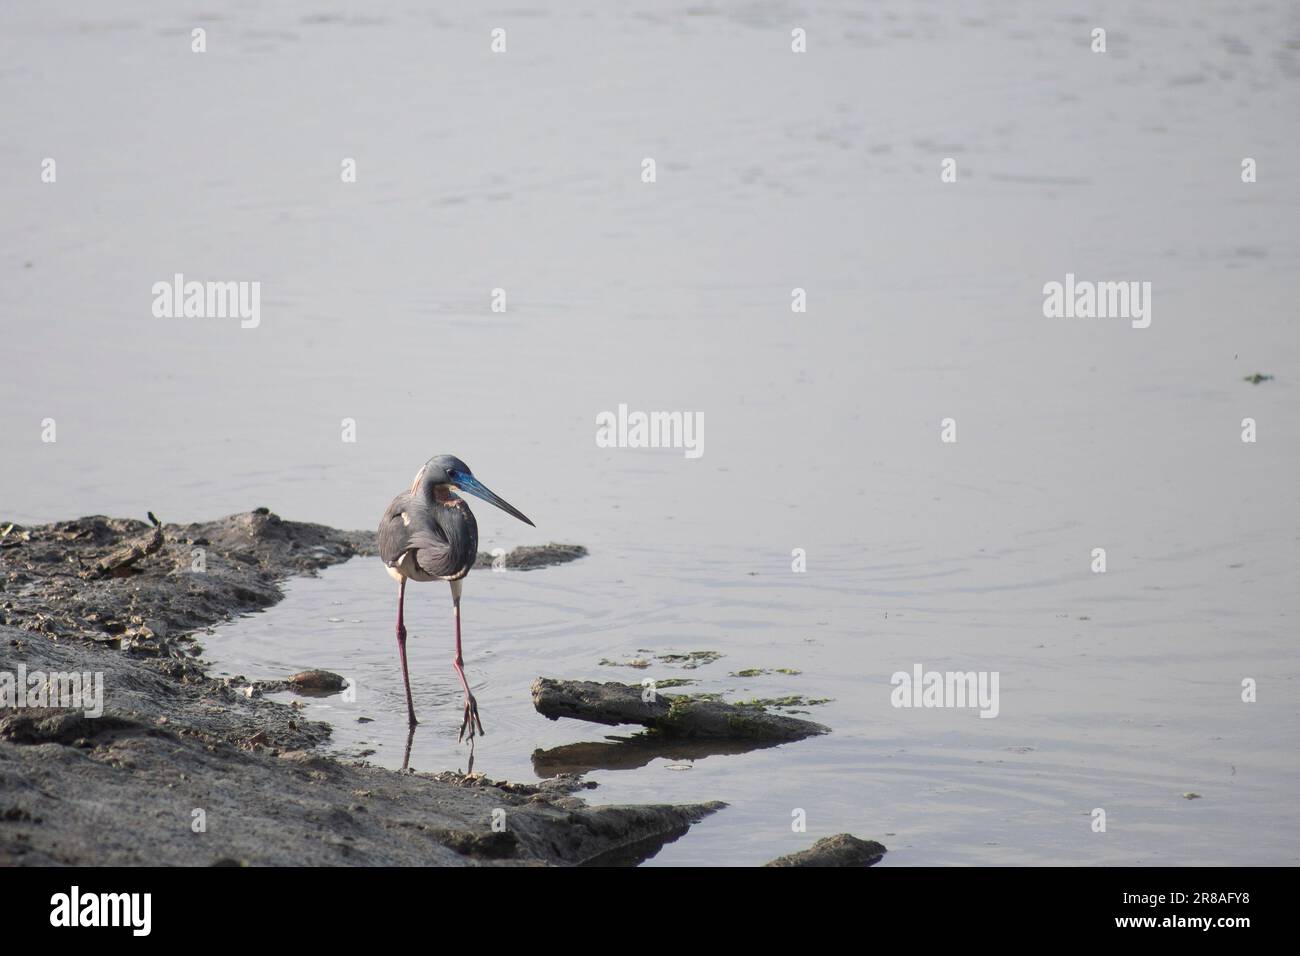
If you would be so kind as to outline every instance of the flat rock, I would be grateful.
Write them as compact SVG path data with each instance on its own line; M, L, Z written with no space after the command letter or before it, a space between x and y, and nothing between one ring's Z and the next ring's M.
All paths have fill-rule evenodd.
M655 694L650 700L643 699L644 687L613 682L569 681L540 677L532 684L532 694L535 710L552 720L567 717L608 725L639 724L668 737L786 742L830 732L829 728L811 721L770 713L759 707L739 705L678 695Z
M571 562L587 555L589 550L580 545L551 543L538 546L520 546L500 556L500 566L508 570L531 570ZM487 552L480 552L477 557L475 568L493 568L498 558Z
M880 861L888 850L881 843L859 839L846 832L818 840L811 848L792 854L786 855L767 863L766 867L861 867L870 866Z

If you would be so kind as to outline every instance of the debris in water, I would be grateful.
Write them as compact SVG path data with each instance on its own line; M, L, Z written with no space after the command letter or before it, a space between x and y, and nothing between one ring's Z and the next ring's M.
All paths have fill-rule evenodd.
M668 666L679 666L685 669L692 669L714 662L724 656L719 652L706 650L683 653L675 653L654 655L653 659L642 657L633 658L623 662L606 659L601 659L598 665L629 667L637 669L645 669L655 662ZM638 653L650 653L643 650Z
M798 676L802 674L800 670L786 667L769 669L767 668L750 668L731 673L730 676L745 678L764 676L777 673L792 676Z

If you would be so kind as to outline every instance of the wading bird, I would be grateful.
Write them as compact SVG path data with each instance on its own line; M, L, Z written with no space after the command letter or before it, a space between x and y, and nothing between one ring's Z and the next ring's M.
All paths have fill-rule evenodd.
M460 604L462 581L477 560L477 523L465 500L456 495L457 490L477 496L532 526L532 521L477 480L465 463L450 454L430 458L418 472L409 490L395 497L385 513L378 528L378 549L389 573L399 584L396 633L411 731L417 724L413 705L405 650L406 632L403 622L404 591L408 578L419 582L442 580L450 582L455 622L456 652L453 665L465 694L464 715L458 740L484 733L475 699L466 680L462 660Z

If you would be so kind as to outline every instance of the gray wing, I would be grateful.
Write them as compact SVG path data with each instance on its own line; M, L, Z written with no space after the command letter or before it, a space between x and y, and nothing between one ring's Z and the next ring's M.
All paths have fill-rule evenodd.
M389 566L395 566L405 553L414 551L417 565L430 576L437 576L447 573L443 568L450 551L445 535L434 520L430 510L425 502L409 493L403 493L393 500L384 515L378 530L378 548L381 559Z

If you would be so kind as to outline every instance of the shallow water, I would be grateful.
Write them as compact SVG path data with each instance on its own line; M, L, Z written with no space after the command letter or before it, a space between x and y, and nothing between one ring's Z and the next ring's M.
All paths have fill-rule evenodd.
M1203 579L1184 561L1151 578L1140 597L1099 580L999 582L996 570L1009 556L982 556L947 567L902 559L864 568L854 552L826 553L815 574L793 575L781 561L762 562L724 548L704 559L686 552L598 553L573 565L531 572L475 572L464 597L466 665L489 734L476 746L476 771L523 781L565 770L591 770L596 802L725 800L731 805L664 850L654 862L754 864L844 829L880 839L892 849L887 863L1294 863L1294 847L1275 837L1295 824L1294 715L1281 699L1245 706L1225 678L1222 645L1188 638L1189 622L1242 595L1273 600L1288 575L1227 569L1250 549L1223 548ZM355 699L306 699L309 715L335 724L334 747L395 768L404 761L405 713L392 632L394 596L378 559L358 560L290 585L284 604L219 630L206 643L221 672L264 678L315 666L336 668L356 684ZM725 692L730 700L797 695L834 698L807 710L835 731L829 736L741 754L643 754L624 747L573 756L537 752L631 734L569 720L550 722L533 712L528 687L536 675L589 679L695 678L690 691ZM450 664L452 637L449 593L440 584L408 588L408 646L420 725L410 763L421 771L465 767L468 748L455 742L461 694ZM1000 714L988 721L972 711L893 709L889 674L916 661L940 670L995 669L1001 674ZM1295 657L1287 635L1241 628L1231 663L1243 674L1274 674L1268 685L1296 678L1293 665L1278 674L1277 661ZM724 658L692 669L656 664L645 670L599 664L648 657L655 653L719 650ZM1161 613L1159 590L1178 587L1199 593L1180 616ZM1097 805L1108 809L1108 834L1092 834L1089 814ZM798 668L799 675L733 676L750 668ZM807 812L808 835L791 833L793 809Z
M0 39L0 142L3 518L31 522L95 512L191 521L265 504L289 518L369 528L428 455L452 451L539 524L536 531L477 506L485 548L561 539L592 548L579 564L525 573L475 572L465 590L466 661L488 726L475 769L526 779L535 749L601 739L606 730L536 717L527 698L532 677L699 677L698 690L834 698L811 712L835 733L780 748L592 772L597 801L726 799L731 805L661 852L654 863L755 863L845 829L891 847L885 863L1295 863L1300 856L1296 617L1299 338L1296 329L1300 18L1293 4L1178 4L1154 13L1047 3L923 4L606 8L381 7L335 17L308 3L232 9L128 3L13 6ZM258 677L319 665L355 678L360 701L312 703L336 721L336 746L394 766L405 738L392 632L394 589L374 559L289 583L286 602L207 638L217 668ZM447 589L430 584L409 593L416 702L425 718L411 762L422 770L462 766ZM262 282L262 324L152 317L150 286L174 275ZM1152 324L1043 318L1041 287L1064 276L1153 282ZM914 666L1000 673L1001 714L891 708L889 676ZM619 406L703 411L706 453L596 448L594 418ZM613 669L641 648L726 654L695 671ZM727 677L749 667L797 667L799 676ZM1109 29L1109 53L1087 50L1094 18ZM807 27L809 54L789 54L790 25ZM509 29L509 54L487 52L493 25ZM193 25L209 29L209 53L188 52ZM359 182L339 183L342 157L357 157ZM58 184L39 182L43 156L58 159ZM938 182L944 156L958 158L958 183ZM1258 159L1259 182L1239 181L1242 156ZM790 313L792 287L808 289L808 313ZM658 182L639 182L642 157L658 159ZM1259 681L1258 703L1239 702L1244 677ZM1090 832L1092 808L1107 808L1108 833ZM488 311L494 287L508 289L508 312ZM958 443L938 441L944 417L957 419ZM1239 441L1245 416L1259 422L1258 443ZM1089 571L1095 547L1107 548L1107 574ZM792 809L808 811L808 833L791 833ZM807 573L791 572L791 549L807 550ZM57 443L39 441L44 418L57 420ZM340 441L342 418L356 419L357 442Z

